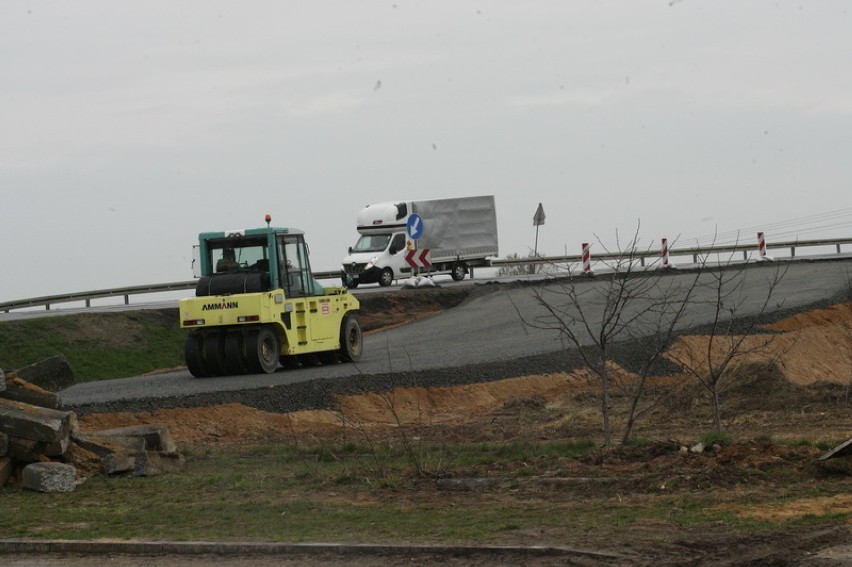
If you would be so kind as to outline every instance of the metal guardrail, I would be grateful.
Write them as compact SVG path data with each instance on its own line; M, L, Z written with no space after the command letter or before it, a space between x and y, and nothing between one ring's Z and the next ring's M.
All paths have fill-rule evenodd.
M147 294L192 289L196 287L197 279L177 282L123 287L37 297L0 303L0 312L8 312L14 309L19 309L44 306L49 311L50 306L61 303L84 301L86 307L90 307L93 299L116 297L123 297L125 305L129 305L129 299L131 295ZM693 262L698 263L698 258L718 254L731 254L742 251L744 260L748 259L748 253L757 251L755 244L738 244L703 248L697 247L678 249L669 249L669 257L692 256ZM490 262L493 267L538 264L553 264L582 262L582 255L567 255L532 258L504 259L495 259ZM841 254L841 244L852 244L852 237L841 239L827 239L803 240L773 243L771 248L776 249L790 248L790 257L795 257L797 248L824 246L835 246L837 253ZM660 250L634 251L632 257L639 260L644 267L646 258L660 258ZM592 261L624 259L625 252L606 252L592 255ZM314 278L321 280L336 279L340 277L340 270L313 272Z
M756 244L736 244L734 245L716 246L707 248L695 247L668 250L669 257L691 256L694 263L698 263L698 258L721 254L733 254L737 252L743 252L743 259L747 261L749 252L757 252ZM582 261L582 255L568 255L564 256L541 256L537 258L495 259L491 261L491 266L512 266L538 264L549 264L578 263ZM779 249L790 248L790 257L796 257L796 248L824 246L835 246L837 254L841 254L841 244L852 244L852 237L841 239L821 239L780 242L771 244L771 249ZM661 250L635 250L632 254L632 258L640 261L643 267L647 258L661 259ZM603 253L592 253L592 261L626 259L625 252L605 252Z
M80 292L46 296L37 297L0 303L0 312L8 312L14 309L19 309L44 306L49 311L51 305L80 301L84 301L86 307L90 307L93 299L117 297L124 297L124 305L129 305L129 296L135 295L195 289L198 281L194 279L185 281L157 284L132 286ZM340 278L340 271L317 272L313 273L314 278L319 280Z

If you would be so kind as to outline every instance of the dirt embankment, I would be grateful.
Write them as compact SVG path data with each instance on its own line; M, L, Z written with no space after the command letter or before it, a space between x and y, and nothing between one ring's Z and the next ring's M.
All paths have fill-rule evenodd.
M192 409L172 409L146 413L96 414L83 417L83 427L101 428L145 422L168 423L177 439L186 443L222 442L251 439L260 440L275 434L333 435L343 427L393 428L405 425L425 425L470 430L482 426L477 438L484 437L509 409L518 405L546 409L547 419L524 425L524 431L502 432L499 437L549 438L554 432L571 429L595 436L600 416L594 401L599 385L583 371L516 378L445 388L398 388L389 392L337 397L336 409L301 411L284 415L267 413L237 404ZM782 410L789 425L781 427L781 432L815 434L821 439L850 432L830 416L803 427L796 424L824 405L848 400L852 386L852 304L843 304L798 315L763 327L775 333L746 337L742 353L731 365L742 374L727 385L731 405L739 411L761 412L768 427L771 416ZM387 294L365 301L364 328L372 329L431 315L462 302L467 293L419 293L406 297L404 293ZM670 356L698 369L706 362L709 337L684 335L671 347ZM672 435L685 427L688 434L706 427L706 414L693 399L688 403L698 410L689 426L669 403L668 414L652 414L651 430L664 431L667 423L674 425ZM693 376L686 374L651 379L655 387L694 387L689 391L699 398L702 394ZM751 423L758 428L759 417L739 415L732 424L735 428ZM615 369L626 381L632 378L624 369ZM718 351L724 350L725 343L716 339Z

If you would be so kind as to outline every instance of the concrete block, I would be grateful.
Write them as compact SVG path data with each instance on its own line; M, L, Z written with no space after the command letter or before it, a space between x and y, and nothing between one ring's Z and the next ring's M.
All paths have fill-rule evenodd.
M144 424L138 425L91 432L86 434L87 438L106 440L112 444L123 438L135 438L144 440L144 449L150 451L158 451L168 453L173 453L177 452L177 446L166 425L162 424Z
M6 433L11 437L18 437L43 442L47 444L61 442L70 436L77 426L76 415L71 412L38 407L33 405L0 398L0 432ZM64 441L67 449L68 440Z
M3 398L22 402L41 407L53 409L59 409L60 403L58 395L43 389L22 379L15 373L8 373L6 376L6 390L2 394Z
M100 436L88 434L82 434L72 435L73 441L83 448L94 453L102 458L115 453L128 453L135 454L145 450L145 442L144 438L138 437L120 437Z
M16 370L17 375L25 380L50 392L56 392L69 387L76 383L76 379L72 370L66 358L62 355L58 355Z
M15 437L10 437L7 455L8 456L22 462L36 462L42 454L42 446L39 442L34 440Z
M176 453L171 453L152 451L146 451L136 456L135 464L133 471L133 476L155 476L159 475L179 472L183 469L185 462L183 455Z
M15 465L15 461L8 457L0 457L0 487L3 487L8 480L11 476L14 471Z
M76 471L74 467L68 464L52 462L40 462L27 465L23 470L22 481L22 485L26 488L37 491L50 493L63 492L72 492L76 487Z
M102 469L102 473L106 475L113 475L133 472L135 467L138 453L131 453L124 451L118 451L106 455L101 459Z

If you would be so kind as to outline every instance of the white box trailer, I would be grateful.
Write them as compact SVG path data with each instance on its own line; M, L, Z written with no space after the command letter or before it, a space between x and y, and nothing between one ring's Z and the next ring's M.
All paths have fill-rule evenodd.
M363 283L377 283L386 287L398 278L410 277L413 273L448 274L456 281L460 281L476 267L489 266L491 258L498 256L498 240L494 196L476 196L433 200L386 202L367 206L357 214L357 228L360 238L342 261L342 281L348 288L354 288ZM413 215L418 215L421 233L417 239L408 237L407 226Z

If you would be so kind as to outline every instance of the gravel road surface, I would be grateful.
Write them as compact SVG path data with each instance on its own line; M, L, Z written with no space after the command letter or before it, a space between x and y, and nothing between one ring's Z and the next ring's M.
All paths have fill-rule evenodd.
M149 410L164 407L196 407L218 403L239 402L269 411L285 411L328 406L330 392L354 392L405 385L435 385L462 384L529 374L567 370L577 365L557 331L529 325L544 315L536 294L544 294L550 302L564 301L565 282L519 284L488 284L488 293L476 293L461 305L437 316L365 336L364 356L358 364L342 364L279 371L273 374L195 379L185 371L78 384L59 393L64 406L82 414L99 411ZM848 261L765 263L748 268L743 293L726 301L737 301L740 317L761 312L769 285L782 270L783 276L773 293L769 311L779 314L844 300L852 280L852 262ZM690 308L681 325L684 329L707 324L717 304L712 277L703 273ZM679 289L692 284L696 274L675 271L660 280ZM576 284L584 293L607 285L606 279L582 279ZM601 312L594 293L586 293L589 319L594 320Z

